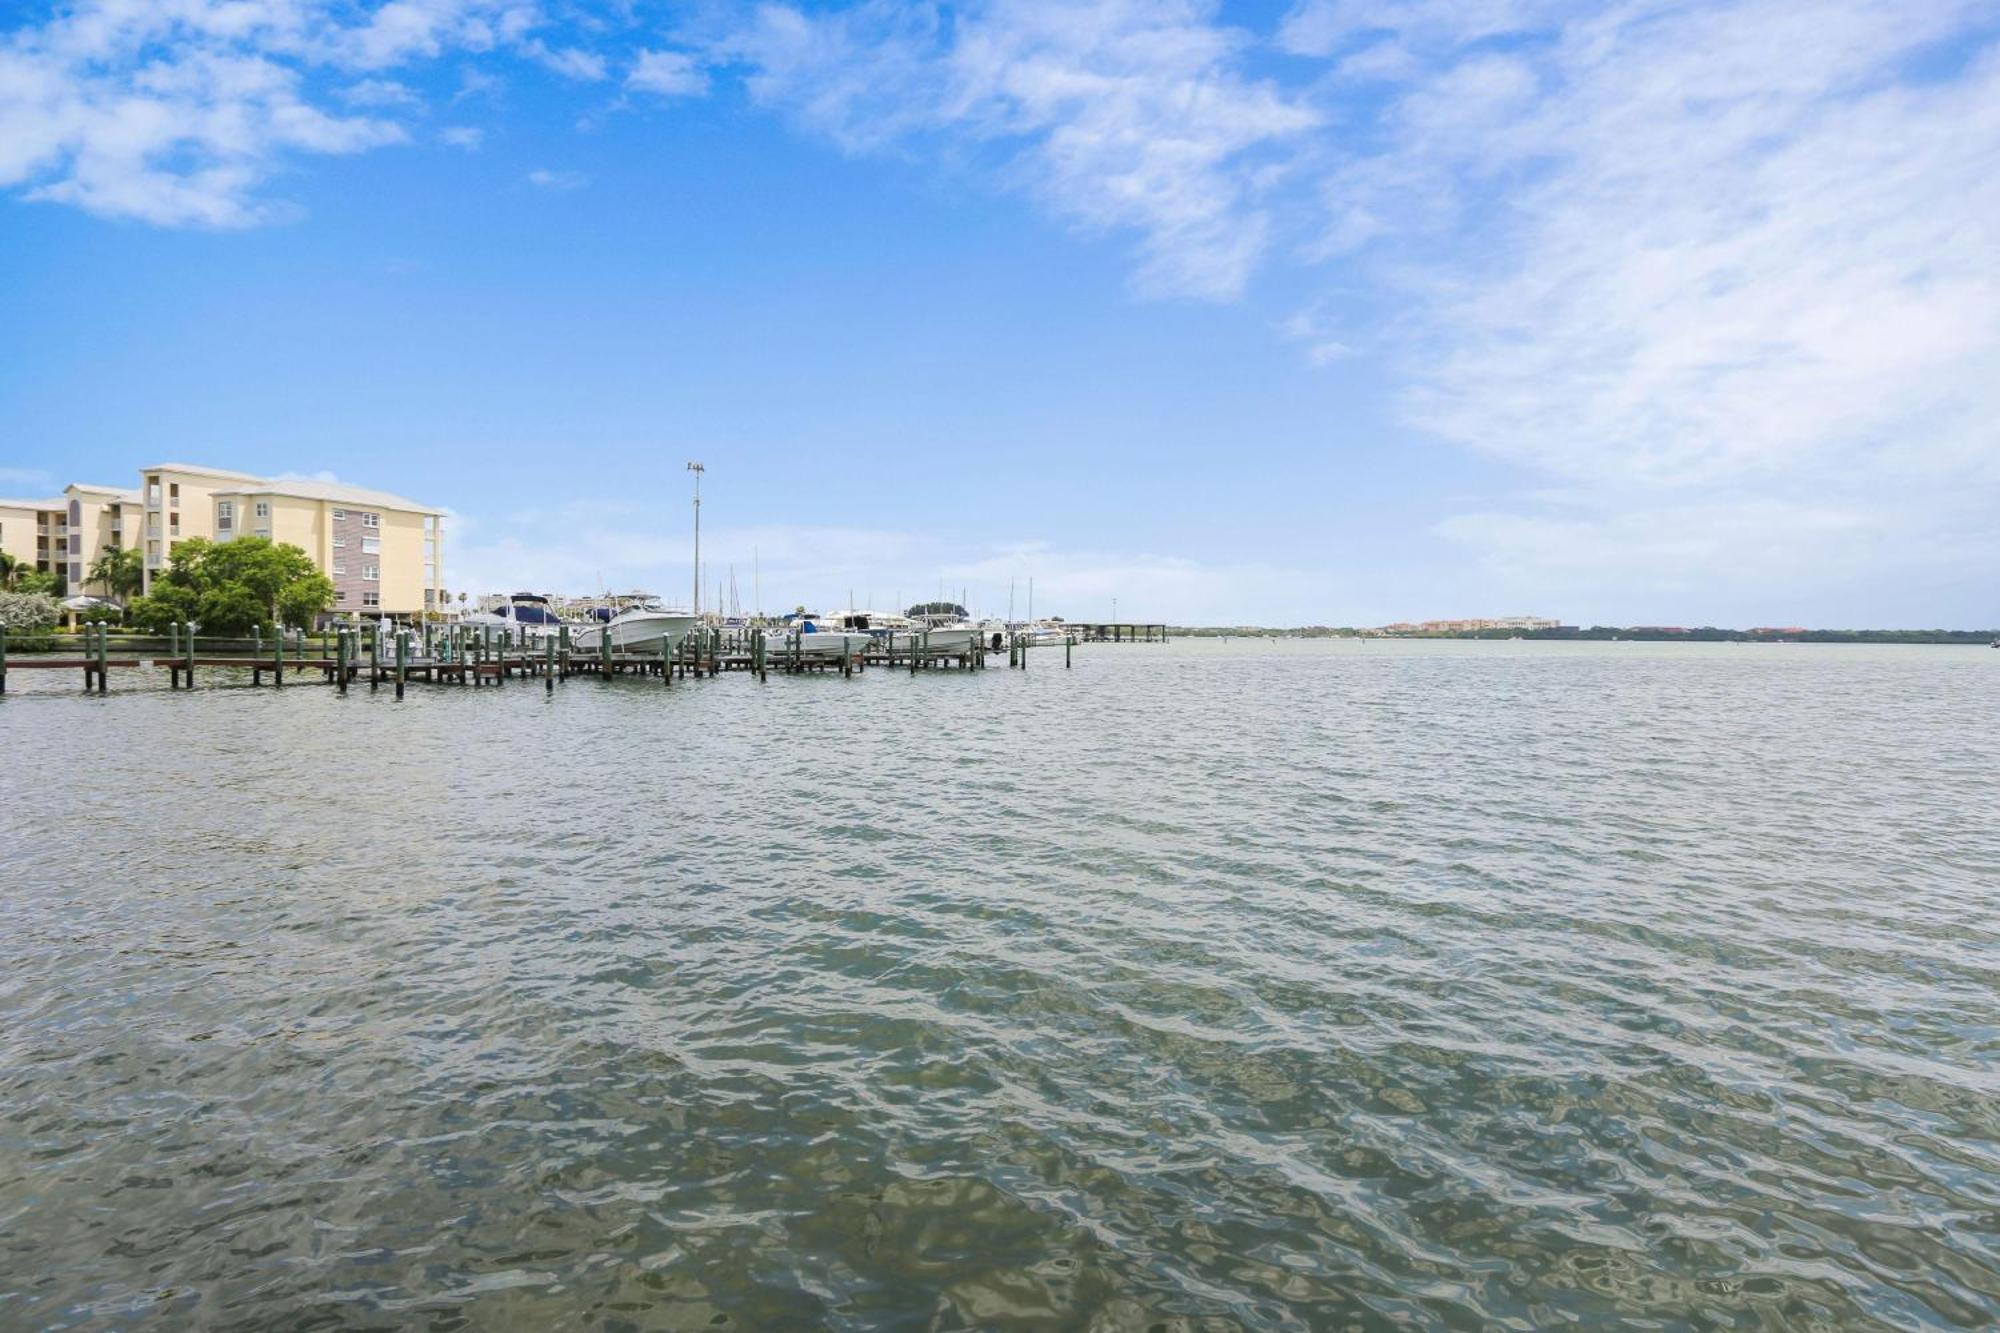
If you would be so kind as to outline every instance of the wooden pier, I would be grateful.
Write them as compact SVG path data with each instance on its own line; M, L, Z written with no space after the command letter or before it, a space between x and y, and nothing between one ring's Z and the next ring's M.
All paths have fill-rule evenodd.
M108 672L122 668L166 668L171 690L195 689L198 672L248 672L251 686L284 686L288 676L330 684L343 693L364 681L372 692L390 686L401 700L411 682L478 687L539 678L551 693L557 683L579 676L653 678L664 684L732 672L767 680L773 670L782 675L838 674L850 678L872 667L897 671L984 670L1001 653L983 637L949 647L934 646L928 633L892 636L851 653L814 652L812 636L796 632L776 640L763 630L699 627L675 644L644 652L614 649L603 635L596 651L574 648L567 629L533 643L494 627L341 625L312 652L299 631L220 642L232 651L216 652L213 637L203 653L193 623L171 626L164 655L111 657L108 625L84 625L84 652L78 657L9 656L6 629L0 624L0 695L5 693L9 670L80 670L86 692L108 693ZM1031 651L1025 635L1002 637L1009 668L1026 669ZM1063 666L1071 665L1075 641L1064 643Z

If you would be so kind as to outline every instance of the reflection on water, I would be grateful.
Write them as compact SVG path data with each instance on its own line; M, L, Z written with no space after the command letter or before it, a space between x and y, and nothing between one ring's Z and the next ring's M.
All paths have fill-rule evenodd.
M1086 649L1022 672L659 684L595 682L340 697L320 686L169 693L123 677L103 700L42 680L0 706L0 1327L123 1326L160 1318L218 1328L1376 1327L1544 1328L1572 1321L1674 1328L1987 1327L2000 1317L2000 801L2000 655L1959 648L1196 643Z

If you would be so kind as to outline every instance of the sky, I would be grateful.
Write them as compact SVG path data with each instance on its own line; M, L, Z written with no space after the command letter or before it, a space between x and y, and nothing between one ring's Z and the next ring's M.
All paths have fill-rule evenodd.
M1996 627L2000 614L2000 4L1992 0L1315 0L667 5L549 0L31 0L0 11L0 493L43 494L73 480L128 485L159 461L336 477L450 509L445 581L454 588L692 592L691 460L702 461L704 601L733 576L742 608L905 604L943 591L989 610L1075 618L1332 625L1528 613L1585 624Z

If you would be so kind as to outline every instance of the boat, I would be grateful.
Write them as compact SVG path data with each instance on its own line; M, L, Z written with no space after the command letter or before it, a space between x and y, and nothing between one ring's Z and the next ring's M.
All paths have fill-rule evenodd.
M519 641L534 642L559 634L564 622L556 614L548 597L530 592L518 592L508 596L503 605L496 611L470 613L459 618L457 623L474 627L512 630Z
M1048 647L1063 646L1074 641L1074 635L1068 626L1060 622L1036 622L1028 625L1022 630L1023 640L1027 647Z
M861 655L875 640L865 614L855 613L846 616L830 618L831 622L846 622L839 627L821 624L821 618L808 613L793 613L781 627L766 632L767 651L774 657L788 656L796 651L801 657L819 660Z
M667 609L655 606L633 606L619 612L603 623L585 627L572 634L571 643L573 649L586 654L600 652L607 638L613 651L656 655L664 649L669 653L674 652L699 620L693 612Z

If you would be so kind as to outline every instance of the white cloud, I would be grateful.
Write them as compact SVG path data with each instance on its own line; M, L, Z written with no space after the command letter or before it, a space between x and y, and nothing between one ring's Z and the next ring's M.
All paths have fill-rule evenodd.
M483 145L484 131L476 127L460 126L450 126L439 131L438 140L444 144L469 152L478 150Z
M600 81L607 77L608 67L605 58L597 53L574 47L553 48L536 38L521 45L523 53L554 72L570 79L589 82Z
M580 188L588 183L588 178L584 173L568 170L537 169L527 173L525 180L538 188L555 191L565 191Z
M532 0L396 0L366 8L335 0L79 0L43 21L0 33L0 189L17 189L30 199L69 203L102 215L169 225L237 227L284 218L294 210L262 196L266 183L295 155L355 153L408 141L408 130L393 117L422 110L422 98L395 73L449 56L475 57L503 51L536 62L570 79L605 78L610 57L587 47L551 44L535 32L550 21ZM499 86L495 76L468 67L460 97ZM463 131L445 141L469 147Z
M710 90L709 77L695 57L686 52L670 50L640 50L625 85L630 89L665 96L703 96Z
M1275 151L1321 123L1313 107L1241 72L1248 36L1215 23L1213 6L1190 0L998 0L956 12L947 25L929 6L880 1L814 16L783 5L767 4L715 46L718 57L748 65L750 93L853 152L936 141L942 149L996 149L1009 157L1004 173L1060 215L1090 228L1136 231L1141 255L1139 286L1152 293L1228 300L1240 293L1267 246L1272 221L1261 200L1278 173Z
M351 105L384 108L413 108L421 105L421 100L413 90L395 80L365 79L340 91L340 98Z
M1990 44L1960 70L1911 79L1908 63L1956 31L1971 5L1749 0L1694 6L1645 1L1573 14L1502 53L1466 42L1550 18L1550 5L1309 5L1286 29L1295 47L1333 55L1389 31L1427 62L1381 117L1382 151L1350 162L1328 180L1328 250L1385 278L1406 309L1393 329L1413 424L1573 485L1588 506L1585 515L1471 514L1443 528L1509 577L1582 578L1591 571L1703 571L1710 580L1825 577L1865 550L1878 567L1915 568L1991 547L1981 509L1953 503L1965 492L1994 497L2000 469L1990 430L2000 405L2000 62Z

